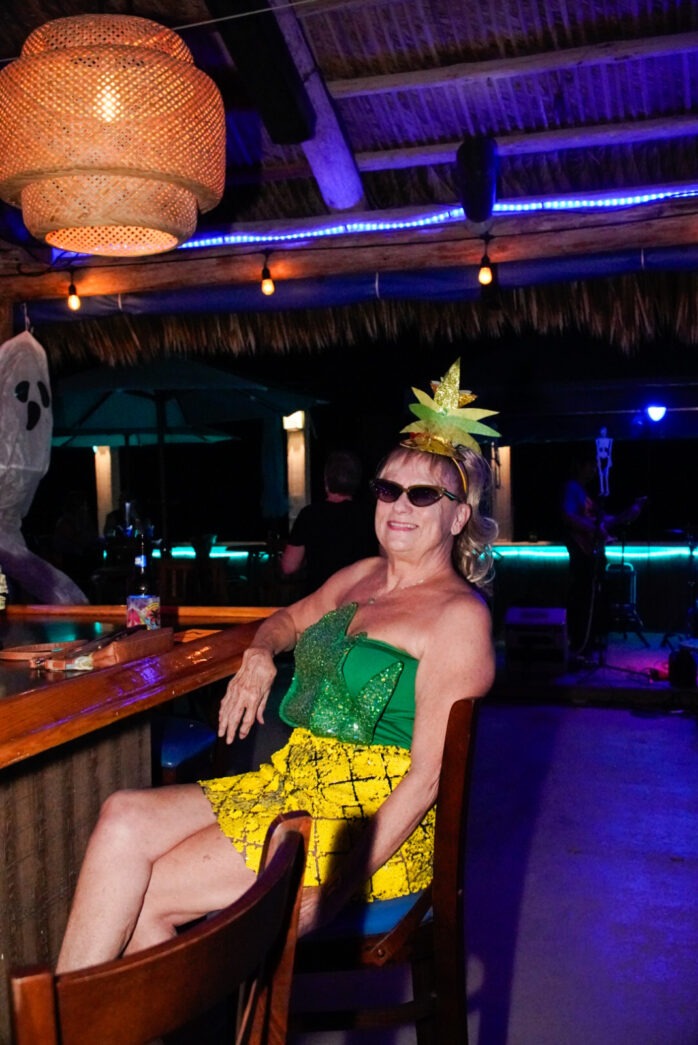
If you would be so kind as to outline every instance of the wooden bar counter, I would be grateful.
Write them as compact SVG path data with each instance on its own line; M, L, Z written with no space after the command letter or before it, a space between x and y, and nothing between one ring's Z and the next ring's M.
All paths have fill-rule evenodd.
M7 970L11 965L56 959L85 846L103 800L118 788L149 786L152 780L149 710L234 673L258 625L274 609L262 607L181 607L163 610L163 623L180 630L201 630L202 634L161 654L80 674L42 674L26 666L0 660L0 797L4 848L0 883L0 1045L9 1045L11 1039L6 991ZM10 606L0 617L0 639L6 647L17 644L18 633L26 643L38 642L59 625L64 640L73 628L77 637L87 637L86 627L106 632L125 623L125 606Z

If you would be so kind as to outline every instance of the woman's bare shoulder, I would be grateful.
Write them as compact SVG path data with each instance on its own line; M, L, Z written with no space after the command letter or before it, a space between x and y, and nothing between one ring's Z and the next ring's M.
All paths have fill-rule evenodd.
M465 590L444 599L438 613L434 615L423 632L420 681L429 680L429 690L432 686L443 695L453 694L477 697L487 692L491 685L494 671L494 651L490 610L483 596L475 588L469 587Z
M466 633L471 635L478 634L488 638L491 633L491 613L484 596L475 588L465 582L444 592L441 597L433 606L429 618L425 623L425 640L430 645L434 643L440 647L450 642L453 636L461 636Z

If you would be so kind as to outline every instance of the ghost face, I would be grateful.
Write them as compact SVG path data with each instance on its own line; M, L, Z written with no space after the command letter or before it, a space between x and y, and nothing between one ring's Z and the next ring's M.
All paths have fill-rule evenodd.
M43 348L27 331L0 345L0 508L6 511L17 510L23 517L28 510L39 482L48 469L50 459L52 428L52 418L50 388L46 358Z
M15 387L14 394L21 404L27 403L26 431L31 431L41 422L42 408L46 411L51 403L49 390L45 382L39 378L35 383L36 387L34 390L31 379L21 379ZM31 398L34 393L36 398Z

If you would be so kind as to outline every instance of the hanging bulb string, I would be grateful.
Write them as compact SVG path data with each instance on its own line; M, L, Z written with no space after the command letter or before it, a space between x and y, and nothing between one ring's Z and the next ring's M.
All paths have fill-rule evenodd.
M266 296L272 296L275 292L275 285L268 265L269 253L268 251L264 256L264 261L261 274L261 291Z
M480 264L478 272L478 281L481 286L489 286L494 280L494 273L491 261L489 257L488 250L489 244L493 237L489 232L485 232L482 237L484 248L484 252Z
M70 283L68 289L67 305L73 311L78 311L81 307L82 303L77 291L74 281L74 277L72 269L70 271Z

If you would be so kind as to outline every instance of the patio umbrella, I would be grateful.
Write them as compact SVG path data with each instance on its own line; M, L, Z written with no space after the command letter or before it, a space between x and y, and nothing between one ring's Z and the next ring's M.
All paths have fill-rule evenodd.
M101 367L59 380L54 387L54 446L102 445L123 446L158 445L159 490L162 537L168 539L165 447L168 442L214 442L231 436L215 430L215 426L244 420L281 418L285 414L314 406L321 401L304 394L251 381L207 364L177 359L164 359L131 367Z

